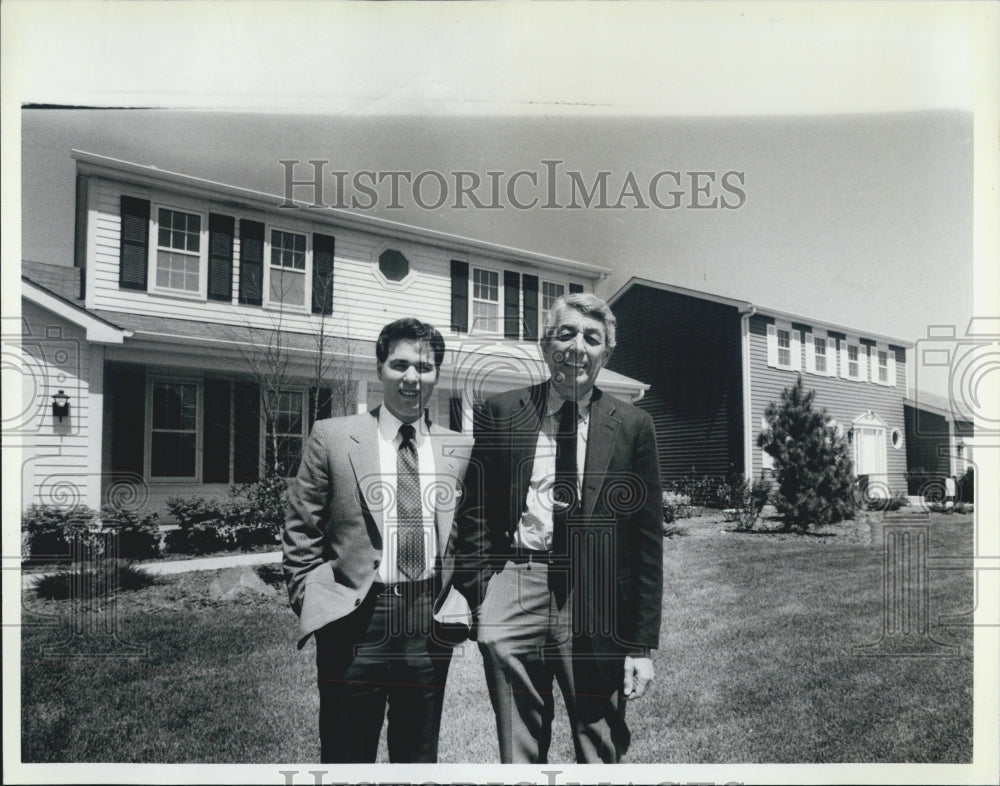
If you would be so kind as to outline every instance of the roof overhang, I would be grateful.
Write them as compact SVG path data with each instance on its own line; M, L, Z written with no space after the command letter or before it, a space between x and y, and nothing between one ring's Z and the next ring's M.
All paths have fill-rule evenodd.
M641 286L735 307L742 314L756 314L805 323L823 328L868 338L907 349L912 349L915 343L897 338L834 323L755 304L749 301L735 299L698 291L638 277L632 277L609 298L608 303L612 306L630 289L635 286Z
M235 206L243 206L270 211L280 209L300 209L307 212L309 219L338 228L367 232L390 238L430 245L447 251L538 266L596 280L606 278L611 272L609 268L547 255L406 224L333 207L316 207L307 202L216 182L196 177L74 149L71 154L76 161L79 174L104 177L152 188L163 188L166 184L173 190L192 196L207 197Z
M29 279L22 278L22 297L27 300L51 312L84 330L88 341L93 343L110 344L122 344L125 339L132 336L132 331L123 329L104 319L95 315L36 284Z

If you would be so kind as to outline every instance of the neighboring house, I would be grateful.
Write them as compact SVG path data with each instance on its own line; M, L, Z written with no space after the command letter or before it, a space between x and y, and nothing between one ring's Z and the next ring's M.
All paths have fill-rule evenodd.
M911 473L909 494L919 494L924 485L933 484L940 488L942 479L947 476L961 477L972 464L972 451L974 439L974 424L966 418L957 417L950 401L946 398L925 392L910 390L904 402L907 463Z
M906 491L906 464L904 408L907 351L911 343L789 314L747 302L698 292L633 277L609 300L619 321L618 348L609 367L651 385L640 405L651 413L656 424L661 471L666 482L688 475L722 477L733 471L757 478L773 469L770 456L757 446L766 408L801 374L805 388L816 390L815 406L825 409L851 445L856 476L865 476L871 492L883 495Z
M434 418L459 430L471 430L473 404L487 394L546 378L536 339L548 306L563 292L592 291L607 269L331 209L317 210L282 198L74 150L77 168L76 235L73 265L23 262L21 334L5 335L4 342L20 355L24 397L19 423L5 419L5 443L23 447L23 502L133 505L163 511L165 499L175 495L223 496L231 485L258 480L269 466L290 477L314 417L363 411L380 399L373 343L384 323L410 315L437 325L449 348L430 409ZM648 386L606 369L599 382L606 391L627 400L638 400ZM53 396L63 392L69 407L54 415Z

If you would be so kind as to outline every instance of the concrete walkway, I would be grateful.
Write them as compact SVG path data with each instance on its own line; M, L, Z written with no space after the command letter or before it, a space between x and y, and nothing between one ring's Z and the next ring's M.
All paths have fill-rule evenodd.
M133 564L155 575L168 575L194 571L215 570L236 567L264 564L280 564L282 553L278 551L261 553L241 553L229 555L181 560L164 561L162 560L139 562ZM52 575L48 572L22 574L23 586L28 587L32 586L43 576Z

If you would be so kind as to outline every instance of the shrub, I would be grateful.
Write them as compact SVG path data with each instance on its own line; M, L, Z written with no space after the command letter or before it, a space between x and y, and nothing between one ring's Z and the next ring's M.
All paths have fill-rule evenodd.
M680 518L690 517L691 513L690 506L690 499L688 496L669 491L663 493L662 498L663 514L665 523L670 523Z
M758 445L774 458L778 488L773 497L773 503L783 518L786 531L794 527L804 532L811 526L852 517L854 512L852 466L846 442L829 423L827 412L813 409L814 390L805 391L800 375L795 384L782 392L781 401L769 404L765 413L768 428L758 437Z
M704 508L718 505L718 491L719 481L709 476L696 477L692 474L673 481L670 485L670 491L687 499L687 506L695 508Z
M161 536L157 513L151 512L140 516L138 512L130 510L122 510L106 507L101 510L102 528L116 531L119 558L129 560L141 560L159 557Z
M974 480L975 476L973 467L968 467L965 472L959 479L957 485L957 492L958 500L968 503L974 503L975 487Z
M876 511L891 512L910 505L909 500L905 494L898 492L892 496L883 498L875 497L871 498L866 501L866 509L870 511Z
M67 509L52 505L43 505L33 504L22 515L22 531L26 538L26 553L29 563L42 563L70 557L70 545L75 533L89 532L95 525L97 516L95 511L85 506L74 506Z
M247 550L276 545L280 542L287 506L287 481L282 478L268 478L255 483L231 488L228 500L222 501L196 496L187 498L173 497L167 501L167 507L179 523L179 528L167 534L166 542L169 550L178 553L199 554L238 549Z
M752 530L770 496L770 483L762 478L756 480L751 484L740 474L731 473L719 488L719 503L724 505L724 515L727 521L735 522L738 530L745 531Z
M93 569L81 571L64 568L39 578L33 589L36 596L43 599L58 600L68 599L75 593L77 597L98 599L112 592L142 589L156 583L157 578L146 570L127 561L116 561L100 571Z

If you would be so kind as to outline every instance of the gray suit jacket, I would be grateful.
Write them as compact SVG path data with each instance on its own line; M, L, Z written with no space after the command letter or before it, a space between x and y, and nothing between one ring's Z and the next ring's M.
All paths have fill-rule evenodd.
M283 567L292 608L299 615L298 644L300 649L314 631L344 616L360 606L378 575L378 565L382 557L384 508L395 501L395 489L387 489L380 476L377 443L377 408L369 413L317 421L307 442L296 479L289 487L289 504L283 539ZM453 578L455 533L454 516L472 445L472 438L432 424L430 433L435 456L435 520L441 588L434 608L438 609L448 595Z

